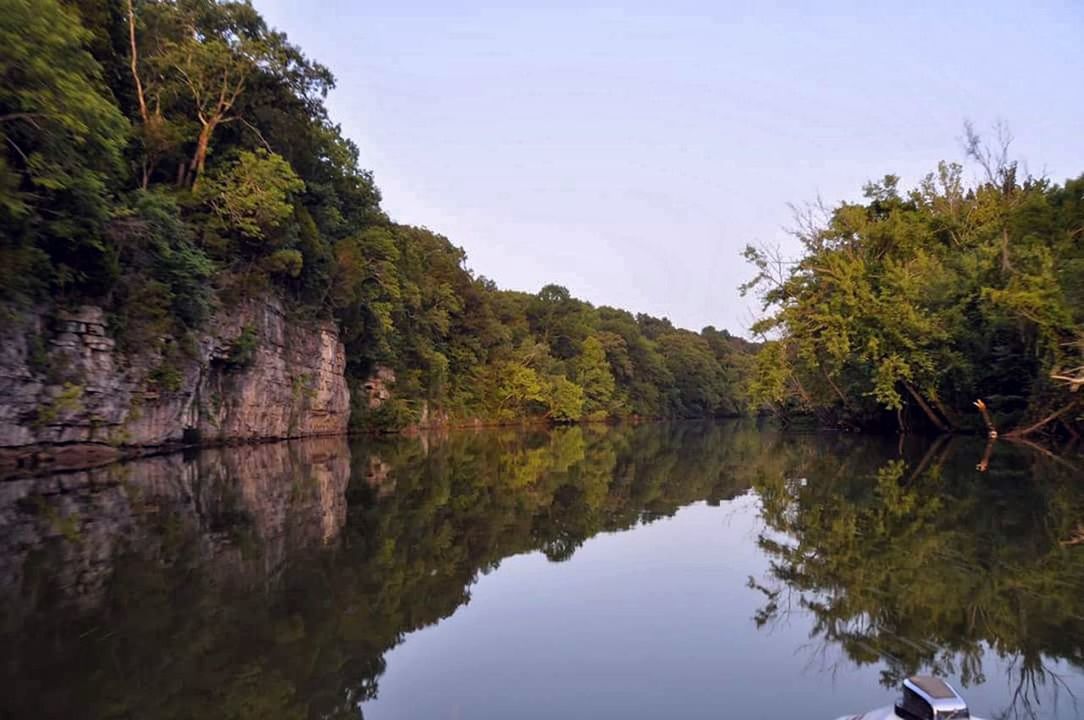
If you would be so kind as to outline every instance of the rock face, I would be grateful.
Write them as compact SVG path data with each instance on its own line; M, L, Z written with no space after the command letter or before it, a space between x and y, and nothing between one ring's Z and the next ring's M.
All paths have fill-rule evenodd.
M362 387L368 398L367 404L370 409L378 409L388 400L392 397L392 388L396 381L395 371L390 367L378 365L366 380Z
M73 311L38 310L17 313L0 328L0 454L12 459L34 448L54 457L73 453L72 446L95 449L103 457L129 449L179 443L247 441L345 433L351 404L344 375L345 353L333 323L300 324L289 320L277 299L250 300L215 315L190 347L129 353L118 352L101 308L86 305Z

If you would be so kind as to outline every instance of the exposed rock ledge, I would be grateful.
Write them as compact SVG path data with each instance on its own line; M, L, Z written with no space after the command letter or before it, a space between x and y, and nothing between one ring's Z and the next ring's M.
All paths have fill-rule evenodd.
M66 311L44 309L10 313L0 329L0 471L42 462L55 466L91 465L122 455L173 444L238 442L346 433L350 407L349 393L344 376L345 352L333 323L300 324L287 319L282 304L274 299L250 300L215 315L191 347L166 361L159 350L127 354L117 351L101 307L86 306Z

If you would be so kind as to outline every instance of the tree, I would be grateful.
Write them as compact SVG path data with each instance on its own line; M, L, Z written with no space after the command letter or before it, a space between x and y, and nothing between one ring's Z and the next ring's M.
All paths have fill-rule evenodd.
M688 417L709 417L714 415L722 397L723 383L720 367L704 338L691 333L671 333L659 337L659 347L675 383L670 391L671 409L676 415Z
M200 189L198 195L210 208L218 220L218 228L224 232L235 232L249 243L260 245L270 239L274 231L294 214L293 197L304 189L304 184L289 165L281 156L263 150L238 152L237 160L215 172Z
M779 407L799 408L830 424L944 431L982 428L982 420L971 404L981 398L998 418L998 427L1017 425L1032 432L1073 413L1056 382L1060 370L1084 363L1076 349L1082 326L1073 301L1078 283L1060 269L1080 258L1078 237L1084 224L1077 200L1069 200L1064 190L1043 180L1020 178L1003 142L999 150L986 151L970 128L967 152L985 168L987 180L972 188L965 187L960 166L943 163L913 190L903 194L894 175L865 187L865 204L849 203L800 214L797 233L805 255L789 263L766 249L749 248L745 254L758 270L751 287L759 287L767 314L753 329L772 341L750 390Z
M532 403L545 404L545 385L534 369L520 362L505 362L495 368L497 377L495 389L495 415L500 418L509 419L526 416Z
M583 388L561 375L551 380L546 394L547 416L553 420L560 422L574 422L580 419L584 414L585 398Z
M581 353L575 362L575 380L584 391L584 410L589 416L602 417L611 412L614 398L615 384L602 344L597 337L591 336L584 340Z
M121 153L127 138L127 124L105 89L99 65L83 46L91 39L75 13L55 0L8 0L0 14L0 138L5 146L0 154L0 251L3 257L3 289L33 291L35 280L64 288L83 285L90 291L103 291L115 274L114 259L102 236L110 215L109 188L122 174Z
M263 77L283 78L302 96L314 90L322 95L331 83L331 77L321 68L308 66L298 51L287 43L284 35L268 29L263 19L248 2L205 0L150 0L143 5L146 20L146 32L136 32L132 44L133 81L137 88L145 133L151 140L147 150L154 155L154 147L165 140L161 112L162 105L174 108L197 126L190 159L178 169L178 182L193 186L204 172L213 137L219 128L228 124L245 121L240 111L243 95ZM148 113L136 56L141 54L155 81L145 92L155 98L155 112Z

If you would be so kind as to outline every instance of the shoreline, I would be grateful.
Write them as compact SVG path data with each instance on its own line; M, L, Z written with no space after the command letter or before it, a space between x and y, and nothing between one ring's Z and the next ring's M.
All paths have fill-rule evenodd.
M11 480L46 476L54 473L73 472L99 468L118 463L180 452L229 447L239 447L311 439L341 437L346 439L363 437L378 438L404 437L414 438L431 433L471 430L494 430L503 428L548 429L565 426L634 425L672 421L712 421L737 418L728 416L709 418L678 418L632 416L568 423L555 423L544 418L509 421L485 421L453 422L434 425L412 425L396 430L348 430L344 432L321 433L214 440L188 443L174 442L141 446L117 446L102 442L43 443L0 448L0 482Z

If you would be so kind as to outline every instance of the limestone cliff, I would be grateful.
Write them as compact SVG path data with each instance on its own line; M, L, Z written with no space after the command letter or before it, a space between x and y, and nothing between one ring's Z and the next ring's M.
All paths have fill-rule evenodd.
M200 335L183 348L120 352L110 334L107 317L99 307L85 306L70 310L8 312L0 337L0 466L48 461L61 465L79 465L97 457L105 459L134 450L177 443L218 443L346 433L350 404L346 381L344 349L333 323L299 323L288 319L281 303L273 299L250 300L215 315Z

